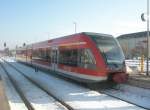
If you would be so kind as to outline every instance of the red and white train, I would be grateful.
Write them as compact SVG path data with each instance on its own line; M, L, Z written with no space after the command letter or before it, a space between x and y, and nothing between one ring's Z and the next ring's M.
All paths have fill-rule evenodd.
M54 71L59 74L78 80L85 82L99 82L108 80L112 80L115 82L119 83L124 82L127 80L128 76L126 73L125 60L125 58L119 44L113 36L109 35L96 33L87 32L83 32L81 33L75 34L54 39L41 42L28 45L16 49L16 59L27 63L33 65Z

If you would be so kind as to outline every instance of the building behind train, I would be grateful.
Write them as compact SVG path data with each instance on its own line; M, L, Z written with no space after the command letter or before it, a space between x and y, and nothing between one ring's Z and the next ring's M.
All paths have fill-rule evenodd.
M123 51L126 58L127 59L131 59L136 58L136 59L140 58L143 54L146 58L147 52L147 32L145 31L143 32L139 32L127 34L121 35L117 37L118 40L121 46ZM149 59L150 57L150 48L149 49ZM150 38L149 36L149 42L150 40ZM150 46L150 42L149 43L149 47Z

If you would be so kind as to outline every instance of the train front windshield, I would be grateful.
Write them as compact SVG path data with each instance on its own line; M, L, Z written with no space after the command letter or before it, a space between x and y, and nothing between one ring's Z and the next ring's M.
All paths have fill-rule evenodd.
M114 39L116 38L104 36L93 36L90 38L92 38L95 43L96 43L97 47L100 51L107 63L108 64L122 64L124 62L125 58L121 48L117 41Z

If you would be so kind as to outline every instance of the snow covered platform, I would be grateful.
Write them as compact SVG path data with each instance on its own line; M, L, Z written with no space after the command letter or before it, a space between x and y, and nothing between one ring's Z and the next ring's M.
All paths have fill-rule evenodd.
M144 88L149 89L150 89L150 74L149 76L141 74L129 74L129 78L128 83L132 85L133 85Z
M5 82L7 81L6 79L10 79L11 83L16 84L14 85L13 86L18 87L17 92L18 92L21 97L21 100L22 99L23 99L21 94L19 93L23 94L23 95L26 99L26 101L24 100L23 101L27 104L26 102L29 101L27 102L30 103L31 107L35 110L50 110L48 109L55 110L69 110L66 108L53 98L44 91L35 85L31 82L18 72L10 66L5 63L4 64L1 60L1 62L7 71L8 75L4 73L3 75L2 73L3 78L5 77ZM8 100L14 103L12 104L16 104L18 107L18 103L13 100ZM21 109L11 109L14 110L23 110ZM8 87L8 85L5 86ZM12 88L12 84L11 86ZM18 90L19 88L19 92ZM9 89L8 91L10 91ZM29 107L28 108L29 110Z
M0 65L0 74L2 78L5 90L5 91L8 101L10 109L11 110L28 110L23 101L19 95L16 90L13 86L12 84L6 75L4 71L1 67ZM0 107L0 110L4 110L6 109L1 109ZM1 102L0 104L1 106Z
M3 85L2 79L0 75L0 110L10 110L9 106L8 101L5 95L5 91Z

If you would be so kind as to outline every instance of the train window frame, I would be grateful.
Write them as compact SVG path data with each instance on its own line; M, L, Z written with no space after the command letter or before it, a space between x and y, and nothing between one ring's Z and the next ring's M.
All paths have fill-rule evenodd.
M78 50L79 51L78 54L78 66L82 68L94 70L96 69L96 62L94 56L91 51L91 49L87 48L83 48ZM86 53L87 56L88 54L88 61L89 59L88 63L86 60L85 62L85 58L84 61L80 61L84 58L81 58L82 57L81 52L84 53L82 52Z
M42 49L43 48L39 48L37 49L33 49L32 52L32 60L37 60L47 62L50 64L51 64L51 54L50 56L51 49L50 48L46 48ZM48 56L49 54L49 58Z
M62 64L67 66L76 67L78 66L78 49L59 49L59 57L58 55L59 62L57 63ZM76 54L77 55L74 54L75 52ZM66 57L65 55L66 53Z
M59 49L59 56L58 56L59 58L58 59L59 59L59 62L57 63L62 64L66 66L71 66L71 67L80 67L80 68L84 68L84 69L91 69L91 70L95 70L96 69L96 62L93 54L92 54L91 49L88 48L81 48L81 49L79 49L77 48L77 49ZM83 52L86 52L84 53L85 54L87 55L86 57L88 57L88 59L89 61L88 62L85 62L85 58L83 62L81 59L83 59L83 58L81 58L82 57L81 52L83 53ZM66 55L65 57L63 56L62 55L66 52L66 54L68 54L68 55ZM69 57L72 57L73 60L70 60L70 58ZM72 54L69 56L69 54ZM74 56L71 56L71 55L74 55ZM69 53L67 53L68 51ZM76 55L74 55L76 53ZM68 58L67 56L69 56ZM75 51L76 51L76 52ZM84 56L85 57L85 56ZM74 58L73 58L74 57ZM73 61L74 60L74 61Z
M50 48L46 48L46 53L45 51L46 56L46 60L50 65L51 63L51 49Z

